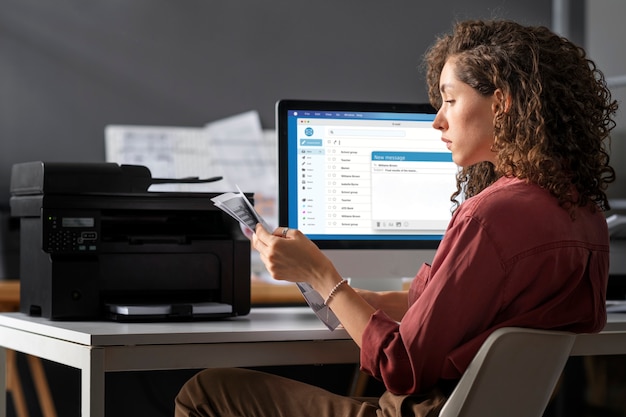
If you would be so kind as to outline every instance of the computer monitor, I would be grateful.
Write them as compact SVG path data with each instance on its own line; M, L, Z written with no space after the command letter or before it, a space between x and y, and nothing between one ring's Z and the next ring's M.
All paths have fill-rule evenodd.
M276 105L276 126L278 138L278 216L280 225L299 229L317 244L333 261L341 274L354 280L367 280L367 284L360 286L389 287L388 278L413 278L422 263L431 261L451 217L452 204L450 197L456 187L457 167L441 139L441 134L431 126L436 112L429 104L344 102L296 100L281 100Z

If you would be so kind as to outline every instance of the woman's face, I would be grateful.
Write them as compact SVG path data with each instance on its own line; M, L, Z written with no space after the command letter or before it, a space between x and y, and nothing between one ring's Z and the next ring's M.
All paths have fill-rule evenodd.
M441 74L439 83L442 100L442 104L433 123L433 127L441 131L443 141L452 153L453 160L458 166L467 167L486 160L495 164L496 154L491 149L494 139L494 118L499 102L498 97L500 93L487 97L483 96L474 89L457 78L455 73L456 61L452 57L445 64Z

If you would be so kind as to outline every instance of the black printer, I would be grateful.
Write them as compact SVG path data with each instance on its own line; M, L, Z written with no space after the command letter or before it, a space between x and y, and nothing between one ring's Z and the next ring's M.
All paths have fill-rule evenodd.
M210 199L218 194L185 192L149 192L150 184L169 182L208 182L216 179L187 178L178 180L154 179L147 167L109 163L67 163L38 161L17 164L12 167L11 186L11 215L20 218L20 254L21 312L56 320L69 319L109 319L129 321L208 319L248 314L250 307L250 243L235 220L214 206Z

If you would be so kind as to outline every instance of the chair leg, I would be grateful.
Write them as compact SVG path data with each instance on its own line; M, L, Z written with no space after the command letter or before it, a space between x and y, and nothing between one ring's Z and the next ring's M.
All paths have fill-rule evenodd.
M57 417L56 410L54 404L41 359L38 357L27 355L28 362L35 387L42 412L43 417Z
M17 417L29 417L28 410L17 366L17 356L15 351L8 349L6 351L7 373L7 385L6 383L7 392L11 393L12 398L16 414Z
M370 376L360 371L357 365L353 378L352 385L350 389L349 396L354 397L361 397L364 395Z

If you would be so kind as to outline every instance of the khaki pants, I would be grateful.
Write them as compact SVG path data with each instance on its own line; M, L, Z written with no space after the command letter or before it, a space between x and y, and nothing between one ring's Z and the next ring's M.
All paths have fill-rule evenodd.
M193 377L182 388L176 399L175 417L409 417L436 417L447 398L437 389L423 396L398 396L387 392L380 398L352 398L334 394L318 387L279 376L256 371L234 368L206 369Z

